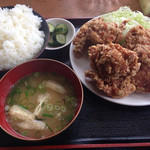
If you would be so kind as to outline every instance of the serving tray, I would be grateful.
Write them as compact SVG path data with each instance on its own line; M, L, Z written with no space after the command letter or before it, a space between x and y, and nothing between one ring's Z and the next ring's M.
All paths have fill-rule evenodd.
M150 106L143 106L139 107L127 106L117 104L107 101L104 99L97 96L90 91L83 85L84 93L84 100L82 108L77 118L71 126L66 130L59 135L50 139L36 142L23 141L15 138L11 136L6 133L0 128L0 150L11 149L21 149L19 148L26 149L59 149L72 148L109 147L119 147L142 146L150 146ZM46 50L43 53L39 58L46 58L55 59L64 63L71 67L69 56L69 46L62 49L54 51ZM76 29L81 28L79 27L91 18L81 19L67 19L75 25ZM1 78L6 72L0 74Z

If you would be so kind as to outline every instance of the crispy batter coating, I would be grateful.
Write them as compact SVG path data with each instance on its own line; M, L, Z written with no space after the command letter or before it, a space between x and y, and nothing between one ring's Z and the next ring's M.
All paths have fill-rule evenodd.
M138 26L131 28L128 32L125 38L126 43L126 47L132 50L135 48L136 48L137 45L144 45L142 46L147 45L149 45L150 43L150 29L145 29L141 26Z
M119 25L113 22L108 22L110 23L103 22L102 18L98 18L100 19L95 19L91 21L87 31L87 38L94 44L104 44L112 42L115 43L122 40L123 38L123 31L125 28L125 26L128 21L126 20L124 21Z
M98 71L99 75L102 77L112 77L129 76L135 76L136 72L139 70L140 64L139 62L138 64L138 58L136 53L123 47L118 44L115 44L112 43L108 44L99 44L89 47L89 51L88 52L91 63L90 64L92 69Z
M150 67L146 65L143 65L139 68L141 69L137 72L136 76L132 77L132 82L136 87L136 92L139 93L146 93L150 92Z
M132 77L132 81L133 83L136 87L136 92L142 92L140 93L150 92L150 29L144 29L144 28L140 26L137 26L133 28L127 33L125 40L126 44L125 46L130 49L137 53L137 54L139 58L139 62L141 63L141 67L139 71L137 72L136 76Z
M76 36L73 41L73 45L75 46L74 50L73 50L75 55L78 56L82 55L81 54L84 50L85 48L86 50L86 46L85 46L87 42L86 34L88 27L89 22L88 22L82 26Z
M150 42L149 45L145 45L137 44L133 51L137 53L139 58L139 62L141 62L141 63L149 66L150 68Z
M131 83L131 78L129 76L125 77L121 77L116 79L114 78L102 78L94 71L86 71L85 74L85 76L90 78L97 83L96 84L96 85L99 90L101 90L109 96L115 98L121 98L127 96L135 91L136 88L135 88L134 84Z
M138 63L138 58L136 53L123 47L118 44L115 44L111 43L109 44L98 44L94 46L89 47L89 51L88 52L90 60L91 64L90 62L91 68L95 71L87 71L85 72L85 76L91 78L95 81L96 81L98 89L102 90L103 91L107 94L112 97L120 98L126 96L135 91L135 87L131 82L131 77L136 75L136 73L139 69L140 67L140 63Z
M150 66L150 29L144 29L144 28L140 26L137 26L131 29L130 30L127 34L125 38L126 48L130 49L134 51L138 54L139 58L139 61L146 64L146 65Z
M94 19L93 19L82 26L76 36L73 41L74 49L73 51L76 57L81 56L82 54L85 50L87 51L89 46L95 44L103 44L111 42L117 42L122 40L123 36L123 31L125 27L125 26L128 21L123 21L122 24L119 25L113 22L109 23L104 22L102 18L101 17Z

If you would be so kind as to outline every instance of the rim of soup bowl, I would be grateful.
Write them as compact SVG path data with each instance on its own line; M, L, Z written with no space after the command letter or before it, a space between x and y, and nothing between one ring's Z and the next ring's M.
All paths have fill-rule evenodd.
M30 69L33 71L26 71L26 72L16 76L13 78L18 78L12 83L6 83L11 85L7 86L9 88L5 94L3 92L1 96L2 97L4 98L0 98L1 102L0 103L0 127L8 134L18 139L29 141L36 141L45 140L53 137L61 133L69 127L75 120L79 114L81 110L83 103L83 98L84 96L82 84L80 80L76 74L70 67L65 64L61 62L56 60L50 59L40 58L42 59L34 59L27 62L21 64L10 70L1 78L0 83L0 92L1 90L5 91L6 90L5 88L7 87L2 88L2 85L6 82L7 78L10 78L10 76L12 81L13 77L9 75L11 75L15 74L16 71L19 71L19 69L29 65L30 63L30 67L33 67L35 64L33 63L39 63L43 61L43 63L57 63L57 65L64 66L62 67L67 68L68 71L66 72L70 72L70 75L74 75L72 76L76 77L76 81L74 80L70 80L71 76L69 79L73 85L73 86L78 94L78 106L75 114L71 121L61 130L49 136L41 138L32 138L24 136L20 134L13 130L9 123L7 121L5 116L5 112L4 107L5 109L5 103L6 97L10 91L11 87L20 79L25 76L37 71L38 70ZM48 69L44 69L43 71L48 71ZM56 72L61 74L62 72L57 72L59 69ZM65 75L67 75L67 78L70 76L66 74ZM36 68L37 69L39 66ZM64 77L64 74L62 74L63 75ZM42 71L41 69L40 71ZM49 71L51 71L50 69ZM62 71L64 72L66 71ZM32 66L31 65L32 63ZM76 83L78 84L75 84ZM78 87L80 88L77 88Z

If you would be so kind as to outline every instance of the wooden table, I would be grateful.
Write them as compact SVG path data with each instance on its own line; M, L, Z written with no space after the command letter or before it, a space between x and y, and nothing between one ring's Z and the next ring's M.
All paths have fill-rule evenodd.
M68 18L89 18L93 17L109 12L116 10L120 7L123 6L129 6L131 9L135 11L136 10L141 11L141 8L138 0L0 0L0 6L13 6L16 4L24 4L31 7L45 18L57 17Z

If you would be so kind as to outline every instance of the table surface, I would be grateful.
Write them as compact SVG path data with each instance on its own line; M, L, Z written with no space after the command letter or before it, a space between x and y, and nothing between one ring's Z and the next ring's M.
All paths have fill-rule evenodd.
M122 106L108 102L98 97L84 87L84 92L85 94L83 107L79 116L71 127L59 136L50 140L36 143L32 143L24 141L21 141L10 136L2 130L0 130L0 140L5 142L0 142L0 149L4 149L8 146L18 146L22 147L27 146L38 146L37 149L43 149L57 148L62 145L74 145L68 148L82 148L81 144L84 144L83 147L105 147L116 146L120 147L125 146L150 146L150 139L149 128L150 120L148 119L150 115L150 106L137 108L135 107L130 107ZM68 18L72 18L70 21L74 24L76 28L80 27L84 23L88 20L82 18L90 18L109 12L116 10L122 6L129 6L132 10L137 11L135 10L141 11L140 5L138 0L10 0L0 0L0 6L13 6L18 3L27 5L31 7L45 18L57 17ZM68 58L69 47L65 48L66 52L64 53L45 51L41 57L46 57L59 60L70 66L70 62ZM58 143L58 147L52 147L49 145L54 145Z
M141 11L141 8L138 0L10 0L0 0L0 6L13 6L16 4L26 4L26 5L31 7L45 18L57 17L68 18L76 18L89 17L89 18L93 17L98 16L105 13L117 10L119 7L124 6L128 6L134 11L139 10L137 11Z

